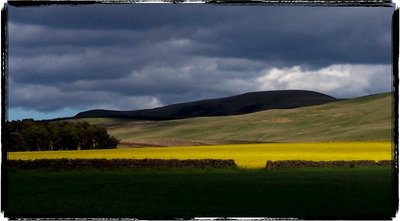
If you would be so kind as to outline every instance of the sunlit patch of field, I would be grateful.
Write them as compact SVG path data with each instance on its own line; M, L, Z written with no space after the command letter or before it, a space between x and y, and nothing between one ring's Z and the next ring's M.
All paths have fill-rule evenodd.
M197 144L188 144L170 143L170 141L195 141L206 144L225 144L269 142L348 142L389 141L392 137L393 126L392 105L392 93L385 93L371 96L300 108L288 109L276 109L257 112L241 115L210 117L199 117L175 120L155 121L142 121L125 119L93 118L80 119L106 127L109 133L124 142L141 143L145 146L188 146Z
M27 160L32 159L79 158L83 159L104 158L109 159L122 158L145 159L143 158L162 159L233 159L237 163L239 167L248 168L258 168L265 167L266 160L311 160L318 161L341 160L390 160L392 155L392 142L327 142L325 143L279 143L257 144L222 145L204 146L190 146L168 147L132 148L97 150L59 151L27 152L12 152L8 153L8 159L18 159Z

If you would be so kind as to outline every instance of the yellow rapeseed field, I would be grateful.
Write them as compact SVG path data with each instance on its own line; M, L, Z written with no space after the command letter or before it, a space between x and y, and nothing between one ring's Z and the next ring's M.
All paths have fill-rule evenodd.
M20 159L24 160L33 159L80 158L84 159L99 158L113 159L114 158L124 158L143 159L145 158L160 159L233 159L240 167L247 168L258 168L265 167L266 160L313 160L318 161L341 160L390 160L392 155L392 142L328 142L326 143L279 143L257 144L224 145L206 146L190 146L168 147L134 148L109 149L105 150L89 150L67 151L20 152L12 152L8 153L8 159Z

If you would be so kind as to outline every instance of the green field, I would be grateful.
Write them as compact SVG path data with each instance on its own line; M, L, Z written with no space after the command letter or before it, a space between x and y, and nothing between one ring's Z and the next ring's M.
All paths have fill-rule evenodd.
M356 168L316 169L280 169L275 171L230 169L196 170L185 169L153 170L106 170L52 171L36 170L10 171L8 175L9 198L5 216L10 217L122 217L149 219L184 218L201 217L286 217L308 219L388 219L395 214L395 199L391 167L357 167Z
M161 219L203 217L279 217L308 219L389 219L394 216L398 205L397 187L393 185L395 176L391 167L379 166L347 168L314 168L265 170L266 160L311 160L318 161L341 160L389 160L393 158L392 134L391 93L377 95L309 107L284 110L271 110L236 116L207 117L162 121L134 121L123 119L98 118L82 119L94 124L105 126L110 134L122 140L118 149L68 151L8 152L8 159L100 158L169 159L234 159L239 169L172 169L36 170L8 170L8 198L5 213L7 217L123 217L147 219Z
M344 141L376 141L381 140L390 141L392 137L392 93L385 93L376 95L341 101L315 106L282 110L268 110L249 114L233 116L207 117L192 118L179 120L157 121L132 121L119 119L99 118L80 119L96 124L100 124L107 127L109 133L122 141L121 146L168 146L210 144L245 143L268 142L321 142Z

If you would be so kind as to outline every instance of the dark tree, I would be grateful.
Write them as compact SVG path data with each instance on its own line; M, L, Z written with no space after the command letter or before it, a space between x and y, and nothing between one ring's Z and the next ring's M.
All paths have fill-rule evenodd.
M10 151L32 151L55 150L99 149L110 148L116 148L119 142L115 137L110 136L105 128L100 127L84 122L76 122L78 123L64 121L51 123L34 121L31 119L25 119L27 120L6 122L3 128L3 132L6 138L2 145Z

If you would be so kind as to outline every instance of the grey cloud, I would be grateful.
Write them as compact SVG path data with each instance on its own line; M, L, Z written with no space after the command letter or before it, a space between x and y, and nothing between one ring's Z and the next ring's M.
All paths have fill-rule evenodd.
M112 5L102 4L97 5L81 6L77 7L73 6L52 6L44 7L22 8L9 7L11 18L16 21L31 24L44 24L49 27L56 28L89 29L93 30L102 29L120 30L121 29L150 30L154 28L165 27L179 27L183 28L215 23L216 22L225 22L226 17L234 18L246 15L243 11L243 7L230 7L232 6L217 7L204 4L183 4L179 5L165 4L142 4L120 5L116 4Z
M10 106L45 111L67 108L89 108L137 109L193 100L226 96L257 90L290 89L313 89L339 96L349 97L387 89L389 73L384 73L383 79L374 74L365 74L357 87L351 82L351 78L330 77L313 74L324 72L325 68L343 65L369 65L373 67L390 64L390 24L392 8L329 8L237 6L187 5L142 5L132 5L60 6L25 8L9 7L10 23L9 74L12 81L10 85ZM287 78L279 78L262 81L274 68L285 74ZM339 93L332 89L319 87L309 87L319 81L331 81L332 87L343 92ZM294 66L301 66L300 75L291 75ZM309 81L297 80L296 76ZM364 72L369 69L356 69Z
M25 84L21 85L12 85L15 89L11 91L10 96L15 97L15 99L10 99L11 107L19 107L36 110L42 112L50 112L72 107L75 109L89 109L96 108L119 109L124 109L128 110L131 109L152 108L162 105L157 97L151 96L134 95L132 96L123 96L119 94L107 91L73 91L65 92L56 87L39 85Z
M140 43L138 40L143 39L143 36L139 33L132 30L121 30L114 32L107 30L72 29L58 29L42 25L35 25L11 22L8 24L10 32L10 44L21 47L30 47L34 48L64 45L68 45L76 47L97 47L113 45L115 46L124 45L132 45Z
M198 98L207 98L203 95L207 92L213 94L232 92L241 92L241 90L221 87L221 84L229 78L246 78L258 76L258 72L267 66L263 64L243 59L239 60L235 59L216 59L200 57L195 58L183 58L167 65L163 63L145 67L130 74L120 78L106 80L102 79L94 80L80 80L71 84L62 84L59 86L66 89L71 88L75 90L97 90L97 89L117 92L124 95L133 94L141 94L146 95L157 94L163 97L173 94L189 94L196 93ZM245 76L242 72L237 70L243 69L244 63L249 66Z
M68 53L57 55L45 54L28 57L19 56L10 58L9 63L10 75L17 81L24 83L48 84L50 82L72 82L81 79L93 79L102 78L108 79L127 74L130 72L130 60L126 57L106 52L108 51L88 50L82 50L81 52L75 53Z
M153 43L170 38L187 38L195 42L214 46L197 51L204 56L233 57L239 58L244 57L265 60L285 60L289 62L314 63L322 65L351 62L361 63L366 62L382 63L390 61L390 44L382 44L382 39L386 39L391 29L390 24L392 8L321 8L291 7L257 7L193 5L178 6L168 5L129 5L125 7L115 6L102 6L62 7L57 7L15 10L14 14L10 13L11 21L22 22L33 24L39 24L53 29L70 30L52 37L63 36L77 36L65 39L63 43L85 44L89 46L99 44L131 45L145 41ZM46 42L51 43L52 39L44 38ZM364 53L372 50L376 53ZM73 31L80 34L70 34ZM108 30L107 34L102 30Z
M249 60L223 59L197 58L195 59L182 59L181 63L171 66L158 65L146 67L138 71L134 71L130 74L119 78L105 79L81 79L71 83L60 81L49 86L42 83L34 84L11 83L12 98L11 106L25 107L26 108L31 107L42 110L49 110L63 107L74 106L79 106L84 109L95 107L99 108L104 106L108 103L114 105L114 109L131 107L130 109L158 106L156 105L145 105L144 103L136 104L127 102L122 105L115 101L134 96L154 97L158 99L158 105L189 101L200 99L212 98L232 95L245 92L254 88L245 88L232 84L233 80L226 80L236 78L243 79L256 77L265 66ZM241 65L246 64L255 64L254 71L247 71L248 75L242 76L241 72L223 70L219 70L219 64L223 64L226 69L236 70L238 65L234 63L237 62ZM114 99L107 99L108 94L114 95ZM27 91L38 91L31 94ZM234 67L228 67L230 63ZM119 95L121 99L116 99Z
M121 109L136 109L149 108L174 103L233 95L250 91L263 90L304 89L317 91L341 98L346 98L350 94L358 96L389 91L391 87L390 66L386 65L334 65L319 69L312 70L299 66L280 69L276 68L260 70L248 76L231 76L227 73L217 72L212 65L208 65L209 71L198 71L193 65L183 67L179 69L165 68L156 68L133 73L120 79L102 80L81 80L71 84L62 84L58 87L26 84L17 85L11 82L13 100L10 105L27 108L29 107L41 111L50 111L74 106L83 109L98 108Z

